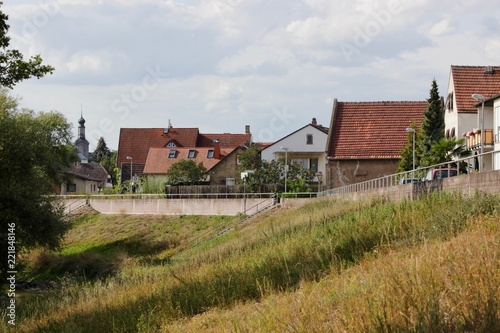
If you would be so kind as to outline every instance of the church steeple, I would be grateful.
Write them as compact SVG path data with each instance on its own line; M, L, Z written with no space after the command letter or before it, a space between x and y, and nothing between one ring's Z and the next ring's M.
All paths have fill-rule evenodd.
M83 112L81 109L81 116L79 120L78 121L79 125L78 130L78 138L75 142L75 145L78 151L78 155L81 162L86 163L88 162L89 156L89 142L86 140L85 135L85 120L83 117Z
M79 125L78 130L78 135L80 139L85 139L85 119L83 117L83 111L81 111L81 116L79 120L78 121Z

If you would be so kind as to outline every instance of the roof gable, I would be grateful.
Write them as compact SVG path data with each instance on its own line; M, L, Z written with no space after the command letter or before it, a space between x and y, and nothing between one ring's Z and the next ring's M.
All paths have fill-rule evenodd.
M263 150L271 149L269 150L277 149L274 147L280 146L287 139L301 132L307 128L309 127L311 129L317 133L319 132L320 135L324 135L325 138L328 134L328 129L324 127L319 125L308 124L296 130L282 138L274 142L269 144L262 149ZM323 142L323 147L321 148L324 148L324 144ZM293 147L289 147L290 149ZM304 143L305 145L305 140Z
M419 127L424 119L423 113L427 106L427 101L414 101L392 102L388 101L378 102L339 102L335 99L332 114L331 127L327 147L327 156L331 159L389 159L400 158L401 149L407 143L407 135L406 128L414 121Z
M500 66L491 66L492 73L486 73L485 66L461 66L451 65L451 80L453 80L453 87L455 95L456 105L457 112L467 113L465 112L476 113L478 108L474 105L478 102L470 96L475 93L480 94L487 98L491 97L500 93Z

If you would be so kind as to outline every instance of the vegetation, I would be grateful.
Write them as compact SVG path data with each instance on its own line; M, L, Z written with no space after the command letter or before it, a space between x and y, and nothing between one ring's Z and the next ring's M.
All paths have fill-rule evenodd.
M71 127L62 114L54 112L37 114L30 110L18 110L18 102L3 90L0 94L0 172L2 176L2 191L0 191L0 216L2 228L0 232L0 253L3 258L7 258L8 239L7 234L9 227L16 233L15 246L18 252L37 246L57 247L67 227L63 217L62 209L49 194L64 181L64 175L72 162L76 161L76 153L71 141ZM0 265L0 274L5 273L7 260L1 260Z
M117 157L117 151L115 150L111 151L107 146L104 137L100 137L98 141L97 145L95 149L92 153L90 159L95 162L101 163L101 164L105 169L111 177L111 182L115 188L119 183L119 170L116 165Z
M207 172L207 170L201 161L198 165L193 161L191 160L182 160L175 163L168 169L167 176L167 183L170 185L193 185L198 184L204 180Z
M23 60L23 54L17 50L8 49L10 44L10 37L7 36L9 27L7 23L8 17L4 12L0 10L0 85L3 87L12 89L16 84L22 81L33 77L40 78L48 74L53 74L54 68L47 65L43 65L40 55L36 55L32 57L27 61ZM4 3L0 1L0 8Z
M440 192L417 201L387 202L381 199L365 202L349 202L335 199L317 200L301 208L271 212L253 223L223 236L200 249L178 256L168 251L175 243L172 239L187 239L205 231L209 223L193 223L185 216L184 224L160 223L130 216L139 227L126 235L117 235L117 230L125 230L132 224L120 222L125 217L102 217L98 215L77 221L69 234L62 253L66 255L81 255L91 248L112 253L118 239L128 239L151 224L164 228L162 232L148 232L149 245L164 241L151 235L172 236L164 250L139 252L130 251L115 271L107 277L82 283L69 282L49 292L27 296L18 303L17 332L58 332L62 330L77 332L186 332L209 331L268 332L283 331L314 332L337 331L372 332L451 332L456 331L491 332L500 330L500 230L498 225L500 196L481 194L466 198L459 194Z
M435 79L433 80L429 98L428 99L428 104L427 108L424 112L424 119L422 123L422 138L420 141L421 157L420 155L421 166L428 166L432 164L431 152L432 146L438 143L445 135L444 129L445 129L443 102L439 94L438 87Z
M423 167L452 161L458 158L470 156L471 152L466 149L464 139L450 138L445 138L444 133L445 126L443 108L443 102L439 95L437 83L433 80L428 101L428 106L424 113L424 121L419 129L414 122L409 126L416 131L415 138L415 168ZM398 164L397 172L409 171L413 169L413 133L409 132L407 142L401 151L401 159ZM461 168L466 169L465 164Z

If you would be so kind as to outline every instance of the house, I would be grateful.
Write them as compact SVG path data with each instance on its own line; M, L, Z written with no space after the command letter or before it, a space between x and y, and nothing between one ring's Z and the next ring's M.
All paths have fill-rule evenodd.
M427 101L392 101L370 102L340 102L335 99L333 105L330 126L326 146L327 159L326 170L326 188L330 189L366 181L395 173L400 157L401 150L407 142L408 134L406 130L413 121L420 127L424 118L423 114L427 106Z
M191 159L198 165L201 161L208 172L210 184L217 185L234 184L235 180L239 175L238 166L238 156L252 143L252 138L249 125L245 126L245 133L239 134L222 133L218 134L201 134L198 128L174 128L169 121L169 126L165 128L122 128L120 132L117 163L121 170L122 181L129 180L131 176L152 175L165 175L172 164L184 159Z
M459 138L464 137L466 140L467 148L477 154L481 152L481 139L484 138L484 144L482 148L484 152L492 151L494 147L494 130L496 127L498 135L498 125L493 126L499 122L494 122L494 106L495 96L500 93L500 66L459 66L453 65L451 66L447 97L445 105L445 134L447 138L455 137ZM493 162L490 154L484 157L481 170L485 171L493 169ZM484 98L484 116L481 112L482 108L482 100L477 98ZM484 133L480 132L484 129Z
M262 149L261 154L262 160L271 161L271 160L284 159L297 163L305 168L310 170L316 174L321 173L320 179L316 176L314 179L315 182L322 182L322 176L325 172L325 147L328 135L328 128L318 125L316 118L312 118L312 122L302 127Z
M71 166L68 172L70 180L62 184L61 187L60 194L64 195L73 194L93 194L101 192L103 188L111 186L110 181L110 177L107 171L100 163L89 161L89 143L86 139L85 134L85 120L82 115L79 120L78 137L74 144L77 150L78 162Z

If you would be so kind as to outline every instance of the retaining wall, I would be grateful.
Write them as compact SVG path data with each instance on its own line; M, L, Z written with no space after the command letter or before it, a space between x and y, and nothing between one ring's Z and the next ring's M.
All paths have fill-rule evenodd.
M104 214L132 214L177 215L236 215L245 211L245 199L162 199L151 198L145 199L98 199L90 198L90 205L96 210ZM250 199L246 198L246 214L250 215L254 213L273 202L274 198L264 199Z

